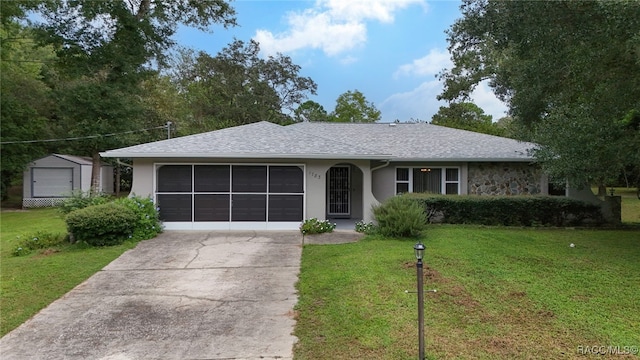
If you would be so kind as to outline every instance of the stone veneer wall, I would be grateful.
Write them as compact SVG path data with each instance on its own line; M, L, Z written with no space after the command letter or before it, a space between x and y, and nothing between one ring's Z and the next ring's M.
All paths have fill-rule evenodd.
M472 195L537 195L542 193L541 185L542 173L539 167L534 166L523 163L468 163L468 193Z

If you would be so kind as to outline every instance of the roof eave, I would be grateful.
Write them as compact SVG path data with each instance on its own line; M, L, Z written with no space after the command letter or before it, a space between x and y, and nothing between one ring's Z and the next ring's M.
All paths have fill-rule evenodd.
M100 156L110 158L217 158L240 159L333 159L370 160L389 160L393 156L385 154L359 154L355 155L351 154L272 154L268 153L252 154L242 154L234 153L230 154L210 153L181 153L177 154L171 153L159 153L115 152L106 151L100 153Z
M535 158L409 158L395 157L389 160L392 162L535 162Z

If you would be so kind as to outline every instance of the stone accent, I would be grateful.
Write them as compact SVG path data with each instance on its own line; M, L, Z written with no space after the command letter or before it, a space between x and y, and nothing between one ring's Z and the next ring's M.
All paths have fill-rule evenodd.
M468 168L468 193L471 195L538 195L542 193L541 184L542 173L539 167L523 163L469 163Z

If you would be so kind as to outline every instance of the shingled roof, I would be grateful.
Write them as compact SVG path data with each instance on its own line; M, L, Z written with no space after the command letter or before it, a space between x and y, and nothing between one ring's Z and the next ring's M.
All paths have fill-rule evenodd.
M107 157L140 158L181 158L185 157L200 158L307 158L325 159L389 159L390 154L380 153L370 149L334 140L327 137L304 133L296 130L289 126L283 126L263 121L255 123L198 134L159 141L103 152L100 156Z
M105 157L142 158L268 158L361 159L403 161L531 161L528 150L534 148L535 144L494 136L422 123L381 124L377 123L325 123L309 122L283 126L264 121L200 134L181 137L107 151L100 154Z
M419 160L442 161L523 161L532 160L528 150L533 149L536 144L485 134L424 123L337 123L305 122L289 126L302 132L319 136L329 136L334 140L364 147L377 152L393 155L392 161L408 161Z

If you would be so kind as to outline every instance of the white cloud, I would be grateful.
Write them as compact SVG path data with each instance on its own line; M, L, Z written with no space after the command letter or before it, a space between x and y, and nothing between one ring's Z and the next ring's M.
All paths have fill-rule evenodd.
M445 102L438 101L436 97L442 90L442 86L438 80L424 82L411 91L393 94L386 99L380 104L379 108L382 112L383 122L391 122L397 119L403 122L413 118L414 120L431 121L432 116L437 112L440 106L446 105Z
M488 79L479 84L471 95L472 102L484 110L485 113L493 116L493 121L497 121L502 117L506 116L507 106L495 96L488 84Z
M394 78L397 78L401 76L422 76L435 75L445 68L451 68L453 64L450 57L449 52L437 49L431 49L427 55L408 64L401 65L394 74Z
M437 96L443 91L443 85L437 80L424 82L412 90L407 92L397 93L390 96L381 103L379 107L382 113L382 122L391 122L397 119L401 121L407 121L411 119L418 119L424 121L430 122L434 114L438 111L440 106L447 106L447 102L437 100ZM493 120L496 121L505 116L507 108L506 105L497 99L485 81L479 84L475 91L471 95L473 103L483 109L486 114L493 116Z
M259 42L262 50L265 54L284 53L306 48L320 49L327 55L334 56L343 52L364 44L367 39L366 21L377 21L387 23L393 23L395 12L414 4L420 4L426 8L425 0L318 0L313 7L300 12L291 12L285 17L289 27L287 31L275 34L267 30L261 29L256 32L254 39Z

